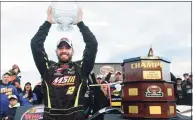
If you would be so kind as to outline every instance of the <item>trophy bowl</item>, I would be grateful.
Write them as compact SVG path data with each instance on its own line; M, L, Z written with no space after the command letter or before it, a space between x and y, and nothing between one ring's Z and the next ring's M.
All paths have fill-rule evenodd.
M77 18L79 7L78 2L51 2L52 14L52 21L57 24L58 24L57 29L60 31L72 31L73 29L73 24L74 26L77 22Z

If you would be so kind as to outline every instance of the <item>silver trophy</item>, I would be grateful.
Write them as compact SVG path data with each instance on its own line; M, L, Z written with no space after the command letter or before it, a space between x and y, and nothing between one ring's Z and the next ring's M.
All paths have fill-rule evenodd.
M73 25L75 25L77 21L77 17L79 8L78 2L51 2L52 12L52 18L53 22L58 24L57 29L60 31L64 32L68 32L74 30L73 27Z

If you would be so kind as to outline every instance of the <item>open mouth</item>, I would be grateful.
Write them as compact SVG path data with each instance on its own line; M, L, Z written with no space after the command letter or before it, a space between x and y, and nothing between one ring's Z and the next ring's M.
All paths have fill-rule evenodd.
M31 89L27 87L26 89L28 90Z
M68 56L66 55L60 55L63 56Z
M62 54L59 56L64 57L68 57L68 55L66 54Z

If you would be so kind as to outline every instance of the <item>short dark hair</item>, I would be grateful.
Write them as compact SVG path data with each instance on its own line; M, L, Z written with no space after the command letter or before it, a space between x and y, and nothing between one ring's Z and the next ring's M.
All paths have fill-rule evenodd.
M97 79L103 79L101 77L97 77Z
M176 78L176 80L178 80L182 81L182 79L180 78Z
M121 75L121 72L117 72L116 75L118 74Z
M25 85L30 85L31 87L31 83L29 82L28 82L24 85L27 86Z
M190 75L188 73L184 73L183 76L188 75L186 76Z
M10 73L7 72L2 75L4 76L6 75L11 76Z
M188 78L192 78L192 74L188 76L190 77Z

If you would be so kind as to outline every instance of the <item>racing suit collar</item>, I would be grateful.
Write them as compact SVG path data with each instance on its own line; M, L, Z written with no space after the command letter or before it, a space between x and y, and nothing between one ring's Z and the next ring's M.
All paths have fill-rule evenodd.
M59 66L63 66L67 65L71 68L73 66L73 62L72 61L64 62L60 62L59 60L58 65Z

